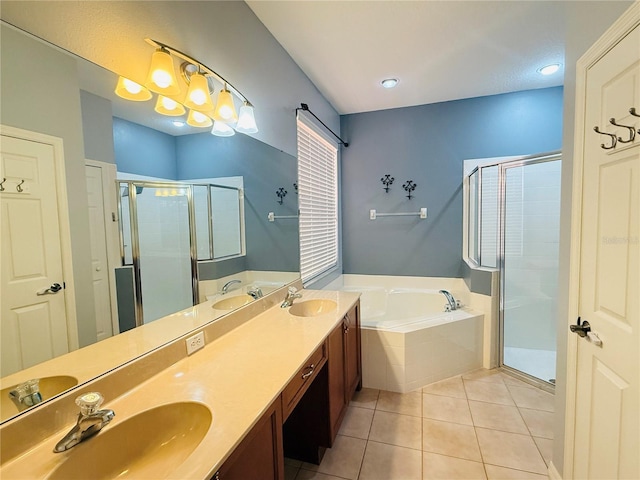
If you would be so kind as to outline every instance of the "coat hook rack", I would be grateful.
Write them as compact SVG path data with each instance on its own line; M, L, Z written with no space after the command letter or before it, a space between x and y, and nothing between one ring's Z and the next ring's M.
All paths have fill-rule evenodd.
M388 193L390 188L390 184L391 186L396 178L390 176L389 174L385 174L381 179L382 184L383 182L385 192Z
M595 132L601 135L605 135L611 137L611 145L608 146L603 143L601 146L602 149L609 150L615 148L617 143L617 137L616 135L600 131L598 126L596 126L593 128Z
M633 142L635 138L636 130L635 132L635 127L626 125L620 124L616 122L615 118L611 117L609 121L612 125L625 128L629 130L629 138L626 140L619 136L617 137L617 141L624 144Z
M267 218L269 222L273 222L277 219L297 219L299 215L277 215L276 216L274 212L269 212Z
M285 187L281 187L276 191L276 195L277 195L279 199L278 202L281 206L283 204L283 200L285 196L286 196L288 192L283 188Z
M293 184L295 190L295 194L298 194L298 184L299 183L295 182Z
M25 180L23 178L20 183L16 185L16 190L20 193L21 193L25 190L22 187L22 186L25 182Z
M6 182L6 178L4 176L2 180L0 183L0 192L3 191L5 191L4 185L2 185Z
M412 196L411 193L416 189L417 185L412 180L408 180L402 186L404 190L408 193L407 198L411 200Z

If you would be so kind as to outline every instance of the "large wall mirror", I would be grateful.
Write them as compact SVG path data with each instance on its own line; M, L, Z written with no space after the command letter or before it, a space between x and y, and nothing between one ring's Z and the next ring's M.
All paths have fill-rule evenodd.
M220 294L220 285L234 279L240 281L229 288L229 293L260 287L265 294L299 277L298 223L295 219L298 209L296 190L297 164L295 157L241 133L228 138L212 136L209 130L174 124L175 119L154 113L154 100L144 103L125 102L113 93L118 78L116 74L36 38L2 22L1 86L2 124L41 133L43 121L65 122L75 128L64 135L64 152L74 271L77 347L90 348L135 325L136 273L124 257L128 256L117 248L115 264L108 264L115 288L105 279L107 298L98 289L94 249L101 248L91 235L95 212L88 213L96 203L90 197L96 193L112 197L111 210L98 214L113 221L104 234L109 241L121 246L122 222L132 221L117 205L129 202L136 196L147 201L162 195L161 188L134 189L135 183L158 182L190 186L190 196L196 209L206 209L206 215L197 217L195 232L196 280L197 302L215 302ZM18 324L16 311L25 312L31 300L14 308L7 301L8 290L3 283L1 295L3 356L6 342L12 342L15 359L2 366L0 422L13 417L22 409L11 401L9 394L19 383L39 377L42 396L46 399L89 380L189 331L192 324L185 320L184 329L172 329L171 338L156 335L157 339L125 352L114 352L112 358L100 358L74 373L50 365L48 357L73 358L65 349L49 349L49 332L35 326L37 321L27 328ZM7 198L2 191L2 269L8 268L11 249L6 247L11 230L21 227L18 220L7 221ZM190 238L188 223L183 219L145 236L158 244L169 241L171 231L179 232L173 239ZM94 165L116 165L117 175L93 183L85 168L92 161ZM175 289L176 267L167 261L167 269L150 272L168 292ZM25 78L23 68L36 72L52 85L45 102L38 102L42 84L37 85ZM177 202L156 204L153 215L170 217L169 212L185 206ZM66 122L64 109L73 109L75 104L81 111L81 123ZM14 180L3 147L1 176ZM111 308L111 332L96 316ZM85 153L74 151L73 138L78 138ZM221 317L238 305L231 302L230 307L216 311ZM289 217L287 221L269 221L270 215ZM70 81L56 91L57 78ZM282 188L288 192L284 199L275 194ZM221 219L213 228L209 221L212 216ZM74 182L87 183L80 188L68 181L75 176ZM3 282L10 277L3 269ZM34 105L24 105L33 96ZM179 314L172 321L183 322Z

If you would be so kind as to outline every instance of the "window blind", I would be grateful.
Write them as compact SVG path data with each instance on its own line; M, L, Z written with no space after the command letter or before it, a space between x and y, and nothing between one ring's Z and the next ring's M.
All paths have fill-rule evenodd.
M338 260L337 170L337 147L324 139L311 128L298 119L297 126L298 150L298 178L300 249L301 278L304 284L337 266Z

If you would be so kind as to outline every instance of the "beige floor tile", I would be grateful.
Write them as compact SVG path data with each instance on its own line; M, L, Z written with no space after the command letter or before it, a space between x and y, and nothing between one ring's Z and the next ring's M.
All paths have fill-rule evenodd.
M342 435L364 439L368 438L373 416L375 410L364 408L349 406L343 420L342 425L338 433Z
M489 480L548 480L548 476L536 474L507 468L485 464L486 473Z
M359 480L419 480L423 477L421 473L422 467L422 452L417 450L370 441L369 440L366 450L359 478Z
M327 449L323 459L320 465L316 465L303 462L302 469L309 470L353 480L357 479L358 474L363 458L367 441L360 439L339 435L337 435L333 448Z
M423 480L485 480L486 478L484 467L482 463L427 452L423 452Z
M554 420L555 414L551 412L530 409L520 408L520 412L532 436L542 437L549 439L553 439Z
M399 393L384 391L380 391L376 409L386 411L421 417L422 413L422 394L419 392L412 392L403 394Z
M311 471L302 469L301 468L297 475L296 480L343 480L342 477L339 477Z
M502 405L469 400L469 404L474 426L481 427L515 433L528 434L530 433L516 406Z
M506 405L515 405L508 390L504 383L470 380L469 381L465 380L464 384L468 399L473 400Z
M284 470L284 474L285 480L295 480L299 470L299 467L285 464Z
M503 378L502 372L497 369L487 370L489 369L479 369L462 375L462 380L472 380L489 382L498 383L504 383Z
M482 461L474 428L470 426L427 419L423 419L423 450L428 452L440 454L477 461Z
M377 410L375 414L369 437L369 440L393 445L421 450L422 444L422 420L418 417L382 411Z
M546 465L535 444L531 436L498 431L480 428L476 428L477 436L483 458L485 463L539 474L546 474L547 470Z
M422 392L429 394L447 396L466 399L466 395L461 377L457 376L452 378L431 384L423 387Z
M379 394L379 390L375 389L366 388L362 388L362 390L356 392L354 396L351 401L350 405L365 408L375 409Z
M469 402L465 399L427 394L423 394L423 417L432 419L445 421L469 425L473 425L468 403Z
M545 438L533 437L534 441L536 444L547 466L549 465L552 459L553 449L553 440Z
M537 388L533 389L529 388L509 385L508 388L514 401L518 407L554 412L554 395Z

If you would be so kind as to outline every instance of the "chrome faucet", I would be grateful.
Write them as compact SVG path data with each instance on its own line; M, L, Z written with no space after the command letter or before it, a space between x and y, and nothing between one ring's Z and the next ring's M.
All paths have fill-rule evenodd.
M227 293L230 286L237 283L238 284L243 283L239 280L235 279L228 282L223 286L221 290L221 294L223 295Z
M247 295L249 295L255 299L253 300L256 300L263 297L263 293L261 289L259 287L255 287L248 290L247 291Z
M281 308L285 308L290 307L293 303L295 299L300 298L301 298L303 294L297 293L296 294L297 290L295 287L288 287L288 292L284 300L281 305Z
M455 300L455 299L451 293L446 290L440 290L439 293L443 294L446 298L449 304L445 305L445 310L446 312L450 312L455 310L461 307L461 305L459 301Z
M19 410L17 411L23 411L43 401L40 391L39 393L39 379L32 379L18 385L9 392L9 396Z
M98 410L104 399L100 393L96 392L90 392L82 395L76 398L75 402L80 408L76 425L57 443L54 449L54 453L59 453L67 450L99 432L105 426L115 417L115 411L108 409Z

